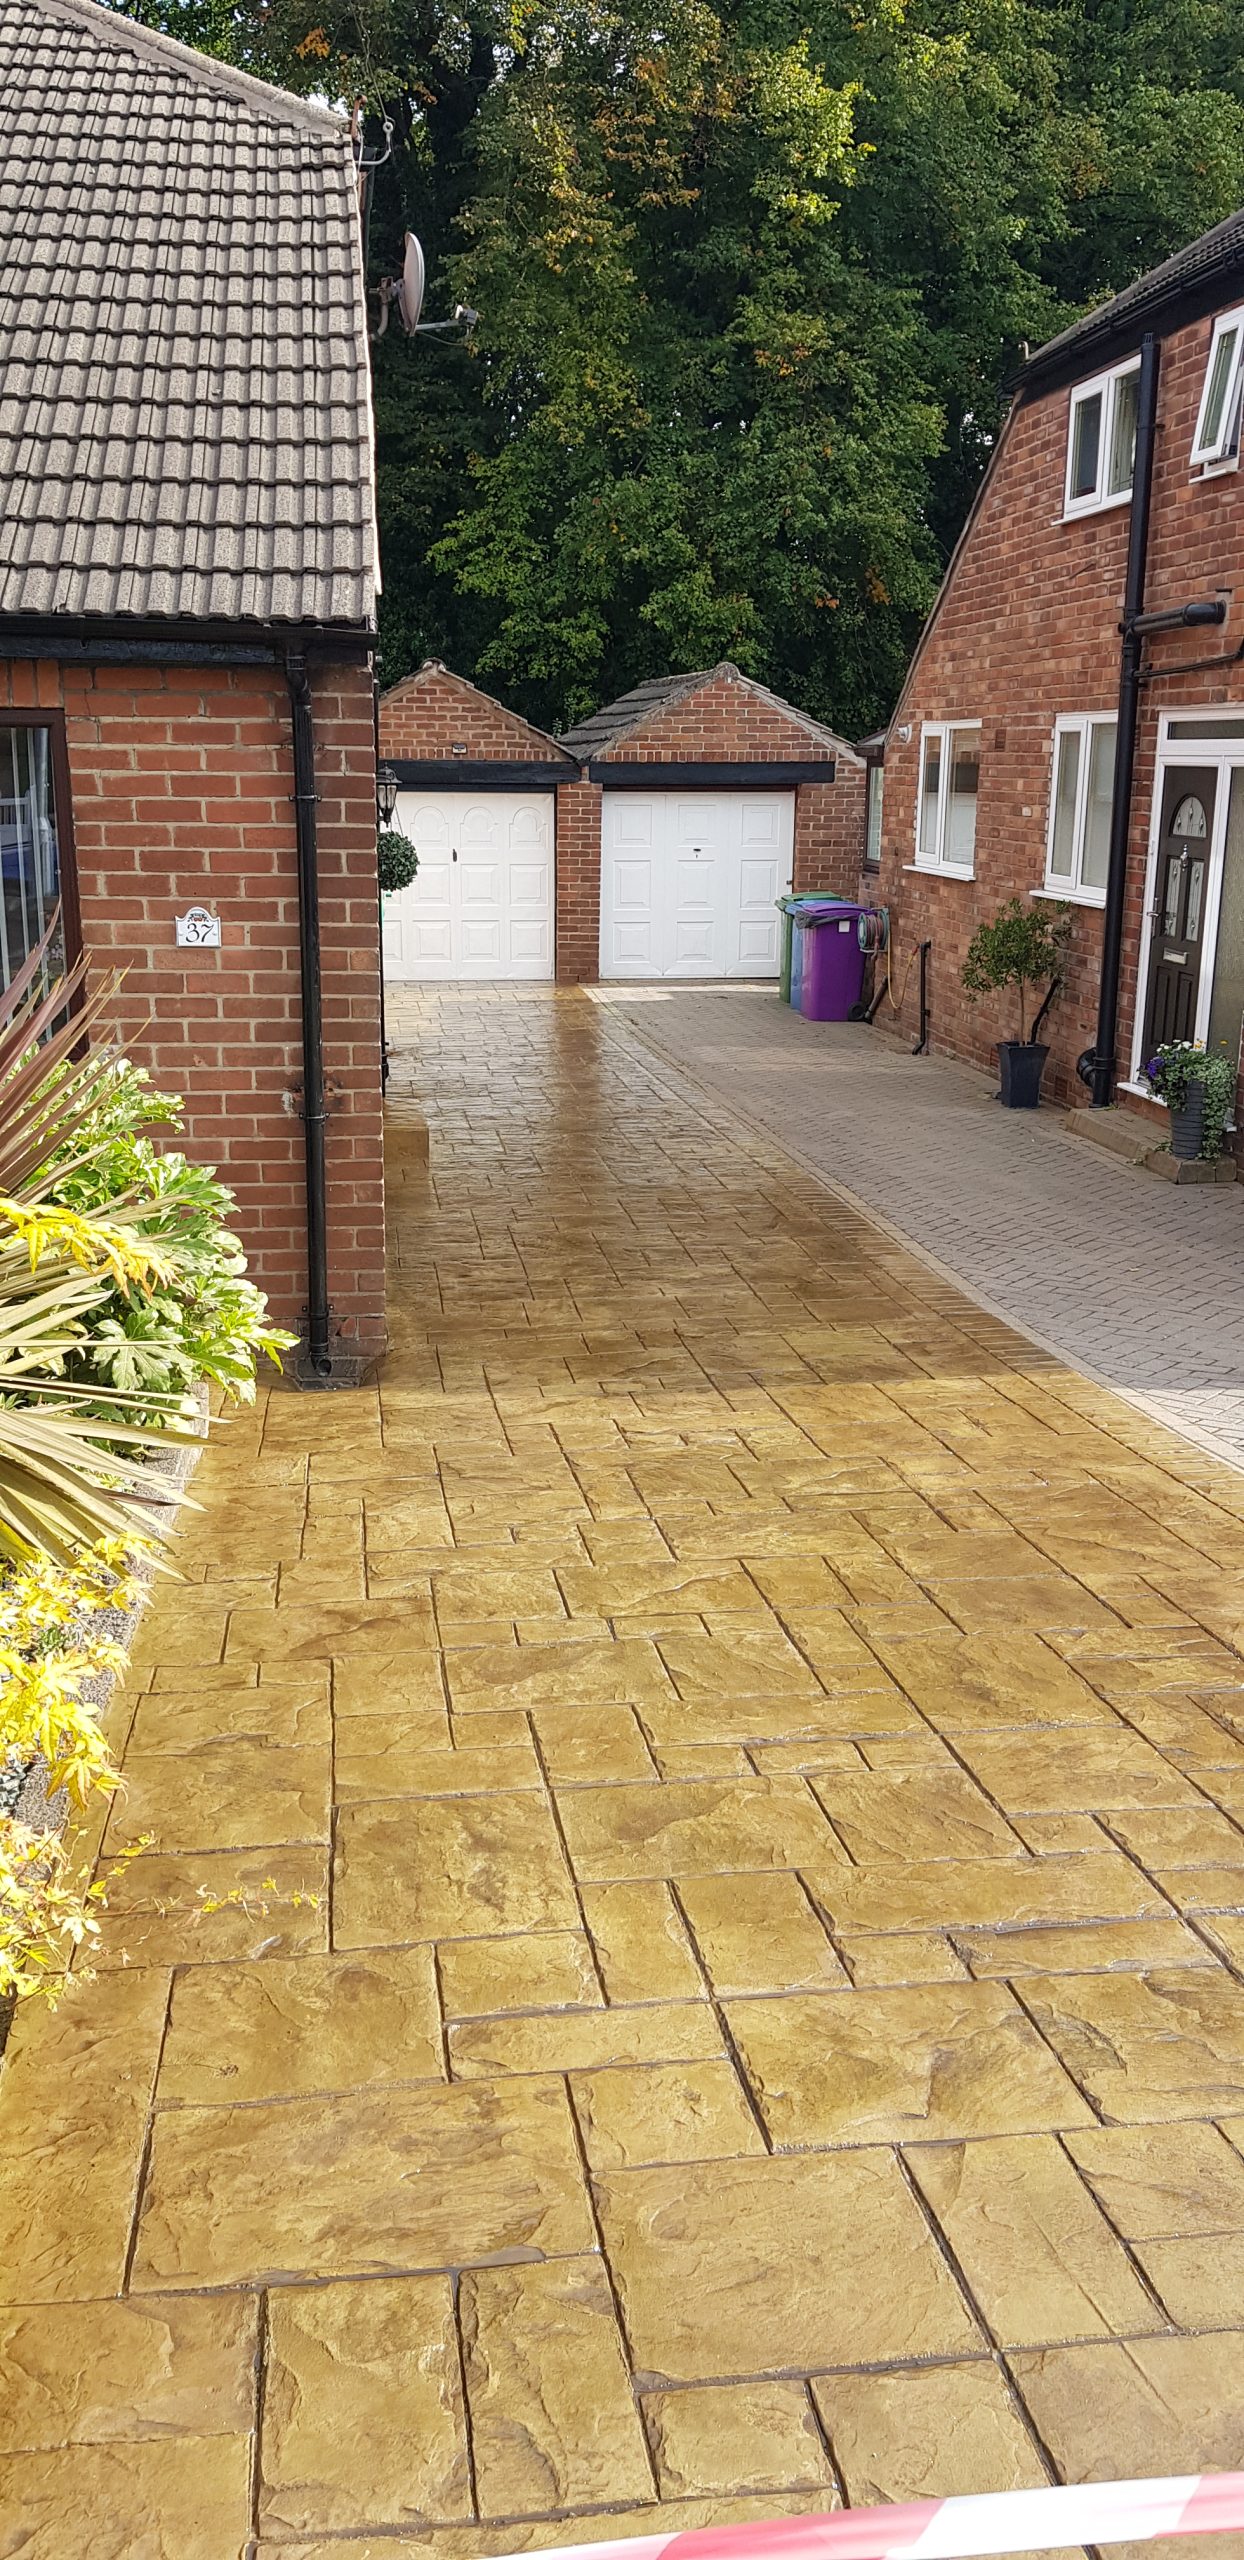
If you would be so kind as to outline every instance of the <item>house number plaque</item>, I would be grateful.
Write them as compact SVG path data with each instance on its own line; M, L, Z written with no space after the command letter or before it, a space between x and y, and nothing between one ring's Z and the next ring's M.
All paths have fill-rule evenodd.
M222 940L221 918L204 907L197 906L176 917L176 942L179 947L220 947Z

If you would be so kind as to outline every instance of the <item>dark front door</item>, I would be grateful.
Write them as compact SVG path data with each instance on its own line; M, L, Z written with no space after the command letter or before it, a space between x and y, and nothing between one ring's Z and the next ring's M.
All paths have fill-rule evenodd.
M1194 1039L1205 920L1217 776L1214 767L1168 767L1164 776L1156 874L1144 1040L1145 1057L1167 1042Z

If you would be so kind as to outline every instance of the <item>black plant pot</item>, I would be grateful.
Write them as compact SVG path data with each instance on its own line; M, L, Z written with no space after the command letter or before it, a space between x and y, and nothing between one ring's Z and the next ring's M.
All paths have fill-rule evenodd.
M1049 1052L1048 1045L1032 1042L1001 1042L996 1045L1000 1076L999 1099L1006 1108L1035 1109L1039 1105L1042 1075Z
M1203 1083L1192 1081L1188 1084L1183 1105L1170 1111L1171 1146L1174 1157L1181 1161L1193 1161L1200 1157L1204 1135L1205 1093Z

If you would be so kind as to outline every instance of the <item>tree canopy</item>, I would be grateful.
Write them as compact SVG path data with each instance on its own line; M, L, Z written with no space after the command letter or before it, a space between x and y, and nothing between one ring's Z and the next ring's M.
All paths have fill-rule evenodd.
M645 677L728 658L849 736L883 719L996 435L1019 354L1244 202L1244 63L1233 0L797 0L111 0L128 14L300 91L365 103L368 156L378 157L368 246L373 280L399 267L404 228L418 232L429 262L428 318L469 302L482 315L472 337L386 335L375 347L385 683L434 653L553 728Z

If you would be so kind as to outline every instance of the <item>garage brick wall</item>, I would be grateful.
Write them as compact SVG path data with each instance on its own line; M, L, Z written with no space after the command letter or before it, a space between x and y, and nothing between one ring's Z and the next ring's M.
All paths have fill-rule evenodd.
M39 661L0 668L0 702L64 712L83 941L89 955L128 972L115 1010L158 1086L185 1096L187 1154L218 1166L237 1196L237 1222L256 1278L280 1321L297 1327L306 1301L304 1129L296 1107L302 1067L297 872L289 698L283 677L271 668L95 667ZM349 1344L378 1349L384 1340L384 1227L372 681L366 666L330 665L314 670L326 1067L333 1097L328 1132L330 1287L336 1325ZM222 918L220 949L178 949L174 919L191 904L206 904Z
M603 791L599 784L582 781L559 787L556 794L556 974L559 984L592 983L599 978L602 817Z
M839 750L814 723L805 723L733 667L715 668L701 685L648 716L603 752L603 760L614 763L660 761L804 761L823 753L831 761Z
M560 751L553 740L438 662L432 660L383 694L380 705L381 758L450 758L458 747L466 760L549 762L556 760ZM578 771L572 759L566 758L568 772Z
M852 898L857 897L865 842L866 808L866 768L861 760L839 753L834 782L801 784L796 792L793 887L797 892L821 889Z

